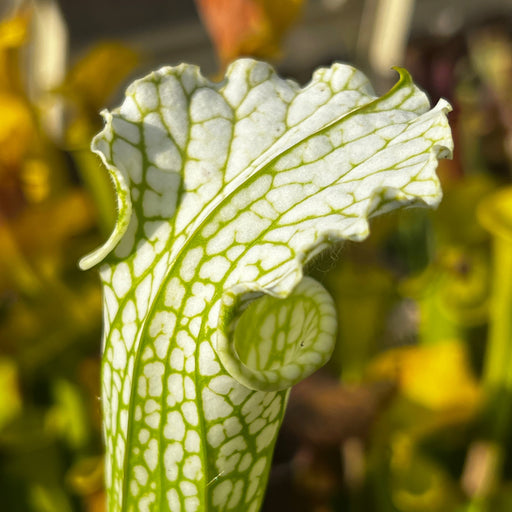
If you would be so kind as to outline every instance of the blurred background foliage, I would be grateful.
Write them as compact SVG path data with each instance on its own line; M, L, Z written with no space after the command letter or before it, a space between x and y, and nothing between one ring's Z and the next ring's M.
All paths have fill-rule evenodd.
M512 6L507 1L373 0L152 0L148 1L2 0L0 14L0 510L16 512L100 512L104 510L101 423L99 398L101 317L101 294L96 274L78 272L76 261L108 235L115 218L113 194L106 172L88 148L91 137L101 128L100 109L118 104L127 81L161 64L197 63L213 78L219 78L230 61L243 54L272 60L282 73L304 83L316 67L342 59L365 69L381 94L395 79L390 65L405 65L433 100L445 96L454 107L451 119L456 145L454 161L442 161L438 172L446 195L438 211L410 210L374 220L369 240L339 247L315 262L309 271L333 293L339 309L339 341L329 367L295 387L277 447L264 510L379 512L504 512L512 509Z

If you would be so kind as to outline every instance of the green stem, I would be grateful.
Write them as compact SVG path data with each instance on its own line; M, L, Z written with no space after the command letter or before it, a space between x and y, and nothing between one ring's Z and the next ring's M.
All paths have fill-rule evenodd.
M489 308L489 325L487 349L483 375L483 384L487 394L487 407L485 414L487 437L491 442L494 451L489 468L492 475L484 489L479 490L472 498L469 510L486 511L490 509L490 498L502 476L505 459L505 451L504 447L512 422L512 247L512 218L510 207L512 196L512 188L500 191L483 201L478 212L480 222L493 234L493 247L492 266L493 270L492 293Z
M499 236L494 236L494 245L493 266L495 270L494 276L492 297L490 307L490 313L488 347L484 370L484 383L490 389L504 389L508 391L512 390L512 342L512 250L512 243L508 240Z

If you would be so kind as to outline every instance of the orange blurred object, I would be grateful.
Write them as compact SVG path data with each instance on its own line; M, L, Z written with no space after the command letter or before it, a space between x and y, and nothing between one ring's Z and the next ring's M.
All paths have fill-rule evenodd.
M277 2L270 0L196 0L201 17L212 38L222 65L226 65L231 61L240 56L251 56L259 58L271 58L279 55L282 37L296 20L302 8L303 0L284 0Z

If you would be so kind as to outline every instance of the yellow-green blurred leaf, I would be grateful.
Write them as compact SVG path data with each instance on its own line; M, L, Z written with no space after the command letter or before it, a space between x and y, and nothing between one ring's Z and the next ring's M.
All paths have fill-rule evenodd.
M55 253L63 244L69 238L94 227L94 211L88 197L81 191L76 188L63 197L47 203L25 210L23 214L10 224L13 234L26 255L34 255L44 253Z
M18 47L25 43L27 38L29 17L26 12L19 15L0 21L0 49Z
M2 357L0 361L0 430L15 417L20 413L22 405L21 397L18 385L18 374L16 364L10 359Z
M455 417L467 417L473 414L480 402L481 394L478 384L471 370L465 346L462 342L454 340L432 345L403 347L386 351L374 360L369 367L369 374L372 378L387 379L396 381L402 395L412 401L433 411L444 412L449 412Z
M88 439L89 433L89 425L84 404L83 396L77 386L70 382L65 380L60 379L55 382L53 391L55 400L55 404L52 409L48 412L46 419L46 428L55 435L65 440L71 448L75 450L83 448Z
M497 190L495 193L489 195L481 201L478 207L478 219L483 227L494 235L512 242L512 187L508 187Z
M19 166L26 155L33 140L35 132L35 128L32 116L29 108L25 101L20 97L12 93L0 92L0 113L2 122L0 124L0 180L4 176L6 172L16 166Z
M97 112L107 104L113 94L133 71L139 61L139 56L135 51L120 43L112 42L105 42L97 44L81 59L72 67L59 91L75 102L92 115L97 116Z
M51 178L51 170L48 161L38 158L25 159L20 178L25 199L30 203L39 203L45 200L50 195L52 187Z
M76 493L82 495L89 495L101 490L104 488L104 460L103 456L94 456L80 459L76 462L67 474L67 480L69 484Z
M392 500L397 509L404 512L445 512L449 510L454 510L459 500L456 484L442 467L419 452L415 447L414 440L405 434L396 434L391 441L391 484Z
M462 336L466 328L484 325L488 317L490 282L489 262L486 254L483 250L457 247L447 247L438 253L436 260L421 274L402 283L401 292L406 296L411 297L417 301L420 313L419 332L420 343L425 344L441 342L448 338Z
M512 309L512 187L508 187L495 192L480 203L478 210L478 217L482 225L492 234L493 242L493 259L492 294L490 300L490 312L487 350L484 373L484 379L489 387L493 387L495 391L501 388L512 391L512 375L510 370L512 357L511 343L512 331L511 313ZM502 430L509 430L507 426Z
M0 91L7 92L21 92L20 64L17 51L27 40L30 17L30 12L25 10L7 19L0 21Z
M68 498L62 488L56 486L48 487L40 485L33 485L30 491L30 499L34 512L73 512Z
M487 175L478 174L466 177L463 181L456 182L444 190L444 197L437 211L432 215L436 238L441 246L467 246L480 244L487 239L487 234L477 221L476 209L479 202L481 200L496 188L496 184Z

